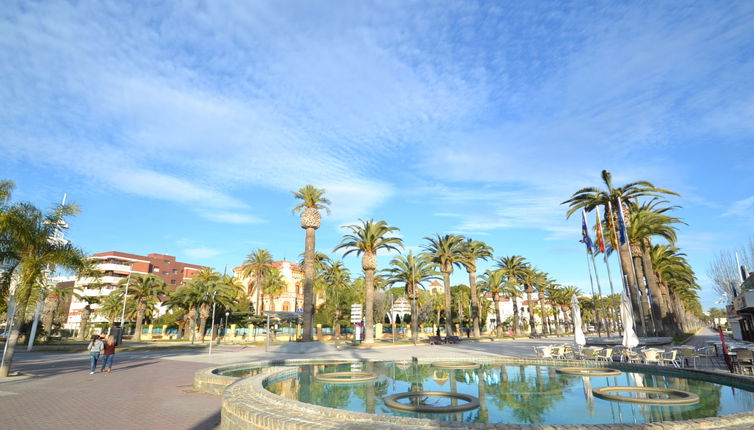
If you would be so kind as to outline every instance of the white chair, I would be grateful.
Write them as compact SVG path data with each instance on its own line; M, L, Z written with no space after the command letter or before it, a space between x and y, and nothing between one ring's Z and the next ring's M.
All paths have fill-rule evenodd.
M659 365L671 364L675 367L680 368L680 362L678 358L678 350L672 350L667 352L661 353L659 357Z
M660 361L659 358L660 351L654 350L645 350L641 351L642 356L643 354L644 360L643 358L644 363L648 364L653 363L658 365Z

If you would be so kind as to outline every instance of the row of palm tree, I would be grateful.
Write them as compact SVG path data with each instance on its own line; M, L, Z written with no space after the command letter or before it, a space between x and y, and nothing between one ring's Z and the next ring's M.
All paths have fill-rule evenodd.
M694 329L702 324L703 316L697 293L699 289L695 275L680 249L676 247L677 233L676 225L683 224L683 220L669 214L678 206L669 206L665 196L680 196L676 192L658 187L647 181L632 182L620 187L613 186L611 173L603 169L601 176L606 188L590 187L579 189L567 200L562 203L569 206L566 218L581 209L588 211L602 209L605 214L605 229L612 225L619 225L619 211L623 211L628 236L626 242L607 252L618 251L621 270L627 281L625 286L631 300L639 334L669 336ZM661 240L662 244L652 244L656 240Z

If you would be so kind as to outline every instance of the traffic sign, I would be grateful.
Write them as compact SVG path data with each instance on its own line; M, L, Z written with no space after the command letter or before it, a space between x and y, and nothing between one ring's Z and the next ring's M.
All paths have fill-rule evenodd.
M363 318L362 313L362 305L360 304L353 304L351 307L351 322L353 323L362 322Z

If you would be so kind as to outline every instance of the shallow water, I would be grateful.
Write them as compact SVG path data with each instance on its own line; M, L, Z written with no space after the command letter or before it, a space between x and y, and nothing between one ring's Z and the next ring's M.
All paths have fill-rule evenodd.
M754 410L754 393L743 389L695 379L682 378L654 373L624 372L618 376L588 377L560 374L552 366L484 364L478 369L439 369L426 364L379 362L373 363L324 364L300 366L297 374L274 379L268 385L267 390L287 398L322 406L383 415L402 416L466 422L526 424L597 424L640 423L701 418ZM439 391L464 393L479 397L480 407L466 412L448 413L418 413L395 410L385 405L382 398L389 395L408 391ZM670 388L692 392L700 396L700 402L694 405L672 406L643 405L600 399L592 395L592 389L606 386L637 386ZM380 375L376 381L350 384L319 382L312 376L316 373L337 371L367 371ZM423 403L439 406L465 402L445 398L431 397L422 399ZM401 403L409 403L412 399L402 399Z

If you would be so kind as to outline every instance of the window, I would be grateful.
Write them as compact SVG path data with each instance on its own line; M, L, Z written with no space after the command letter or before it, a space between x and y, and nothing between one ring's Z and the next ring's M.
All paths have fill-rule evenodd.
M159 267L154 267L152 270L152 272L157 273L159 273Z
M175 283L176 285L176 281L174 280L170 280L170 284L174 285Z
M177 269L172 269L172 274L177 274Z
M169 272L165 271L164 273L163 271L163 275L169 275Z
M282 307L282 311L287 312L291 311L290 310L290 303L288 302L284 302Z

